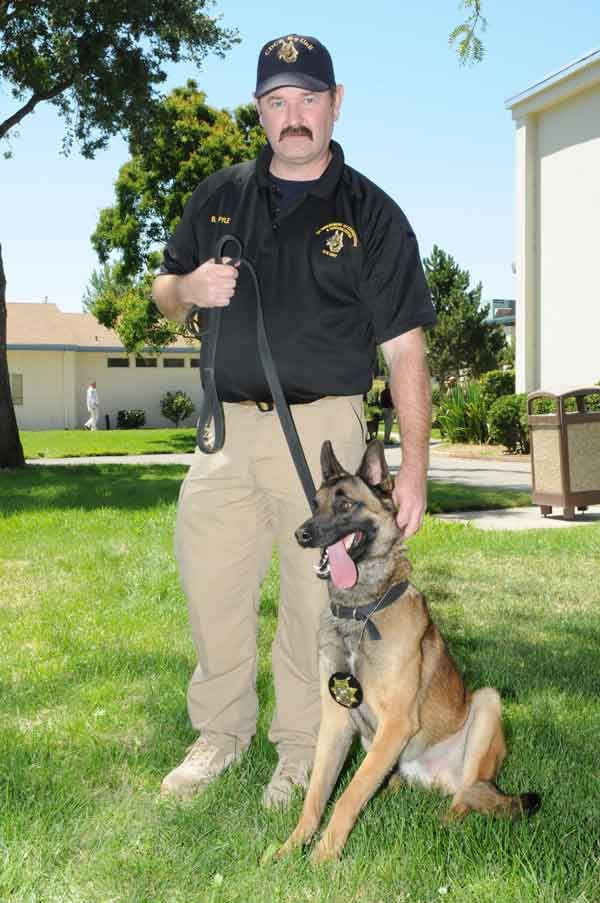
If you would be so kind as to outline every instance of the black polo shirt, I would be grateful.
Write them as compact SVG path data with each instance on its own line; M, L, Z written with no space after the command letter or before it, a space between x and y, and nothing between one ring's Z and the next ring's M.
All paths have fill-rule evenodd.
M165 248L162 273L184 275L215 255L215 247L221 235L234 234L242 243L244 256L255 266L261 286L265 324L275 363L288 403L306 403L323 396L364 394L371 386L376 359L376 346L418 326L433 326L435 317L414 233L400 208L378 187L345 163L340 145L332 141L332 160L323 175L292 205L280 210L277 186L268 173L273 151L267 144L256 161L239 164L213 174L198 186L184 209L183 217ZM235 293L228 307L223 308L215 371L218 393L222 401L270 400L270 394L257 351L255 297L249 273L242 266Z

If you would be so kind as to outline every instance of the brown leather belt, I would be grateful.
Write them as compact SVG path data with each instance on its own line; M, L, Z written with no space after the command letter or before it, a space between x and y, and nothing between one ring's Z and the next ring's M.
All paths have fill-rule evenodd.
M248 406L255 406L260 412L270 412L274 410L274 406L273 402L266 401L256 402L252 400L241 400L241 401L233 403ZM310 402L297 403L302 406L314 403L316 401L338 397L339 396L331 396L327 395L314 400ZM291 407L295 406L293 403Z

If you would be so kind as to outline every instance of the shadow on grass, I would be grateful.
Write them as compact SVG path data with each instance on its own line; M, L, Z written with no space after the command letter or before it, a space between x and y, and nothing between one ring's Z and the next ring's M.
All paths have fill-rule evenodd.
M196 432L192 435L187 435L183 433L180 435L173 435L169 437L168 443L164 440L157 439L147 441L148 451L143 453L154 453L155 450L161 453L167 452L180 453L194 453L196 446Z
M21 470L6 471L0 472L0 515L10 515L22 512L75 509L92 510L97 508L135 510L153 507L157 505L175 503L187 467L174 465L106 465L31 466Z

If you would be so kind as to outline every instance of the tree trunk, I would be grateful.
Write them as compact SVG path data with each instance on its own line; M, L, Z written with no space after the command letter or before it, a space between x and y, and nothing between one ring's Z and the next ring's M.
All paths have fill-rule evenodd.
M26 466L14 411L10 386L7 357L7 334L6 325L7 317L5 293L6 283L2 259L2 250L0 244L0 468L16 468Z

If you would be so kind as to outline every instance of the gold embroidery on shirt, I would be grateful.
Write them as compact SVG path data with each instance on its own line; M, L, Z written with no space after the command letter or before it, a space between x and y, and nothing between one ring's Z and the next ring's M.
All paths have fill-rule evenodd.
M356 231L350 225L334 222L336 223L329 223L316 230L316 236L326 232L326 239L321 253L331 257L337 257L344 248L344 236L350 239L353 247L358 247L358 239Z
M231 221L231 217L227 216L219 215L210 215L210 223L229 225Z

